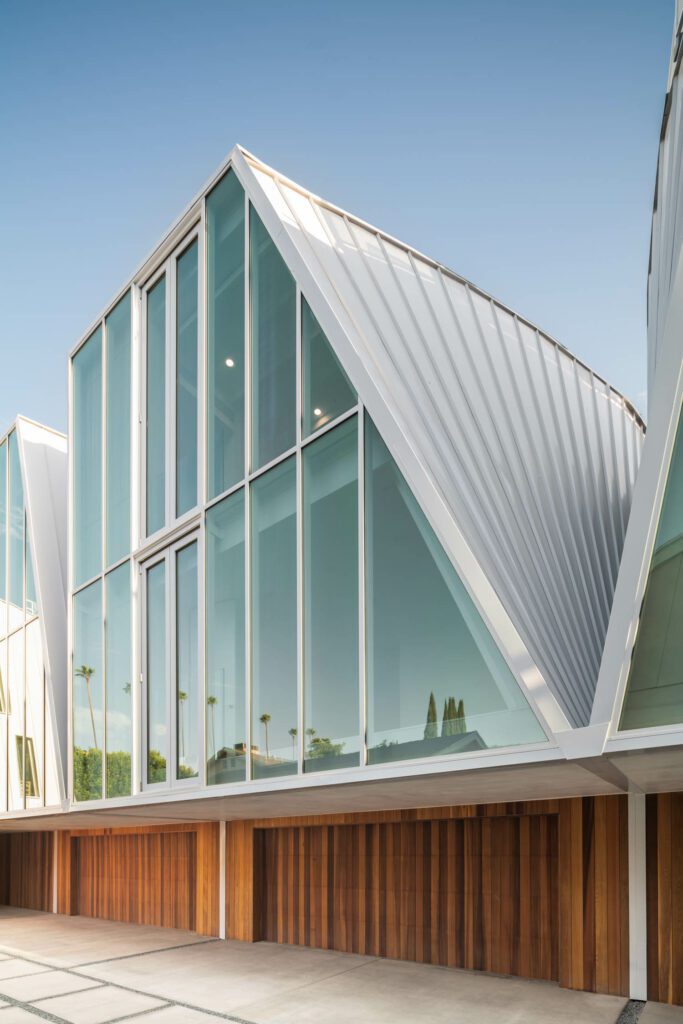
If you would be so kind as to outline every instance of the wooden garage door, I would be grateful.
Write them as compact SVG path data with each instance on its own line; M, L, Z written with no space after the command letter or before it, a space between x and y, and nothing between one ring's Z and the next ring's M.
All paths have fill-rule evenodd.
M268 940L551 980L558 979L558 893L557 818L553 815L351 825L338 825L265 829L262 834L261 937Z
M194 930L196 921L195 898L196 851L197 841L196 833L182 832L79 836L76 841L77 905L73 911L82 915L126 922Z

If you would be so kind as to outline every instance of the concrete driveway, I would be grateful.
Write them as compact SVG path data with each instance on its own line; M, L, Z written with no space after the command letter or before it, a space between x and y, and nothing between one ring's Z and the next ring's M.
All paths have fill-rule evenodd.
M554 985L354 955L261 943L255 945L206 939L193 933L60 916L0 907L0 1024L24 1024L47 1019L55 1024L102 1024L122 1020L152 1024L209 1024L221 1019L249 1024L345 1024L362 1021L380 1024L520 1024L616 1024L626 1000L564 990ZM644 1024L683 1024L683 1011L649 1003L639 1020Z

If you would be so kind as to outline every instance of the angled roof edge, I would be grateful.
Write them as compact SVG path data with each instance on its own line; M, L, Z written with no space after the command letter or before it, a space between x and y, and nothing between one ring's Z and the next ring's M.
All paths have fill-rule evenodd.
M632 653L653 552L683 398L683 367L680 350L680 336L683 329L683 250L679 256L652 394L652 410L634 490L630 516L595 695L591 723L608 722L610 737L617 732ZM619 734L624 737L642 735L648 730L634 730Z
M253 172L249 157L239 150L233 154L232 166L253 205L301 289L345 370L420 504L444 549L551 743L556 734L571 730L571 724L526 647L434 483L381 393L370 367L366 366L353 343L356 327L328 281L320 280L308 265L290 237L280 217Z
M45 687L46 713L50 717L51 735L57 766L57 776L61 803L66 799L67 750L62 747L67 734L68 702L67 669L67 441L65 435L19 415L15 421L23 483L26 521L32 555L46 679L49 684Z

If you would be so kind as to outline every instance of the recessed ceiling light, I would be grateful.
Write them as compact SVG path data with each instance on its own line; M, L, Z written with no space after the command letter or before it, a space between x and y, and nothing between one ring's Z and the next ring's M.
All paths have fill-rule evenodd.
M322 415L322 410L319 408L314 408L313 412L316 417L318 417Z
M234 367L235 364L233 359L231 358L226 358L225 363L226 366L230 368Z

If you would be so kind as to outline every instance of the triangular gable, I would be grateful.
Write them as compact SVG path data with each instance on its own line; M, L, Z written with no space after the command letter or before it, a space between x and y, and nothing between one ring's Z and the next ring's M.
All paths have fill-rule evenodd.
M431 417L437 391L440 396L445 384L432 369L416 383L411 374L407 351L390 350L379 341L373 350L365 340L370 330L380 339L396 328L396 317L401 317L404 324L412 319L409 311L399 308L398 295L387 295L381 323L377 312L367 307L370 281L365 289L352 280L342 302L333 277L324 264L325 259L334 261L333 243L323 225L314 226L317 215L311 207L305 229L282 197L273 179L250 164L239 149L232 154L232 165L260 217L288 265L343 368L370 415L471 598L474 605L548 735L570 729L570 721L533 658L465 537L445 497L446 485L453 482L452 466L448 460L458 456L434 433L434 425L439 426L439 416ZM414 410L416 402L430 393L434 390L421 415L409 424L413 429L408 436L406 418ZM426 454L436 449L441 456L440 473L435 473ZM385 263L383 270L387 292L396 270ZM404 360L404 372L393 375L398 360ZM486 461L479 469L484 474L489 468ZM412 258L405 254L407 269Z

